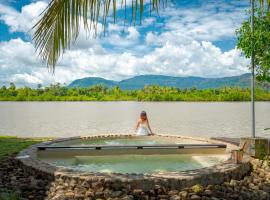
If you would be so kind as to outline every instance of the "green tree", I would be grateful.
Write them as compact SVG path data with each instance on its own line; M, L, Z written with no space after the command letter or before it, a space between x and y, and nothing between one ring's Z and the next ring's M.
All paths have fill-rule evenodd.
M236 30L238 40L237 44L237 48L241 49L244 54L247 58L250 58L253 50L255 54L255 61L257 78L260 82L265 80L270 82L270 16L269 7L266 8L262 7L259 8L257 4L255 11L254 22L254 30L253 35L250 24L250 19L243 22L241 27Z
M9 88L9 90L14 91L16 90L16 88L15 84L11 82Z
M8 89L10 94L10 95L15 97L17 94L16 87L14 83L10 83L10 85Z
M42 87L42 84L38 84L37 87L39 89L43 88Z

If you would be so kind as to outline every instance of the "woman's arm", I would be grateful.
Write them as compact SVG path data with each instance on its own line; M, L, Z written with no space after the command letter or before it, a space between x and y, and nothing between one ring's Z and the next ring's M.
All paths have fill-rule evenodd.
M138 130L138 126L139 128L140 121L138 119L138 121L135 128L135 132L139 131Z
M151 129L148 119L147 120L147 124L148 128L150 131L150 135L153 135L154 134Z

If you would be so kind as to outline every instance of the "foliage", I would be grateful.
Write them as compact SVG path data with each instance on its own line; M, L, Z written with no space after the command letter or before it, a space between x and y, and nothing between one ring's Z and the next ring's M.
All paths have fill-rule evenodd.
M248 88L226 87L218 89L203 89L203 90L195 88L185 89L181 89L173 87L147 86L140 90L123 90L118 86L110 88L100 85L84 88L70 88L62 86L59 84L52 85L48 87L33 89L28 87L18 88L13 84L7 89L4 85L0 90L0 100L3 101L250 101L250 92ZM256 100L261 101L270 101L270 92L259 88L256 91Z
M17 153L31 145L32 145L45 140L46 139L34 138L21 138L9 136L0 136L0 162L8 157Z
M251 58L252 50L255 54L255 61L257 77L259 81L265 80L270 82L270 19L269 6L266 10L262 7L255 9L254 24L254 30L253 35L250 24L250 19L243 22L241 27L236 30L238 40L237 44L237 48L241 49L247 58Z
M193 192L198 193L202 192L203 191L203 187L199 184L195 184L197 185L192 186L192 188L191 188Z

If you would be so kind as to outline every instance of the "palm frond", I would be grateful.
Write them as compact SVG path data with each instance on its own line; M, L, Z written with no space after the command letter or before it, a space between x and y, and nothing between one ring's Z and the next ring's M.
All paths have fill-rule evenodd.
M265 10L268 14L270 11L270 0L259 0L259 5L262 12L265 12Z
M37 50L41 59L50 69L54 71L58 58L64 53L66 49L69 49L71 45L78 37L80 30L80 26L82 23L84 30L93 30L97 33L97 26L100 20L105 30L107 19L111 9L113 15L114 21L116 21L117 9L117 1L121 1L121 5L125 7L125 19L126 15L127 0L52 0L43 13L42 17L33 28L35 31L33 38L36 50ZM141 21L144 10L145 0L132 0L131 21L135 22L139 11ZM151 11L158 11L160 0L151 0L151 4L150 7Z

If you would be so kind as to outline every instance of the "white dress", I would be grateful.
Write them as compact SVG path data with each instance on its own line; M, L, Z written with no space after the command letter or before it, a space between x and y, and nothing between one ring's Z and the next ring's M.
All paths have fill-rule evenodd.
M150 134L150 132L146 124L144 123L140 123L139 127L138 128L137 135L144 136L148 136L146 135Z

